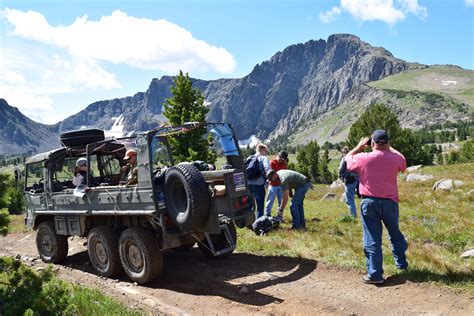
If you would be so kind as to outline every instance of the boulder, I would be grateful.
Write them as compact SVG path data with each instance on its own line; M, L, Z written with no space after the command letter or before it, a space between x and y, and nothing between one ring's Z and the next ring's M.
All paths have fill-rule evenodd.
M433 177L432 175L420 174L412 173L414 174L408 174L406 178L406 181L409 182L422 181L426 181L432 179Z
M463 182L459 180L447 179L442 179L440 180L435 182L435 183L433 186L433 190L436 191L440 190L451 191L455 188L458 187L462 186L464 184Z
M343 192L340 197L339 201L343 203L347 203L346 202L345 192Z
M474 257L474 249L473 249L466 251L462 254L461 255L462 258L467 258Z
M326 195L321 198L321 200L334 199L336 198L336 194L332 192L328 192Z
M412 172L417 170L421 168L424 165L414 165L416 166L411 166L407 168L406 169L407 172Z
M334 180L330 186L331 189L339 188L344 186L344 182L343 184L342 180L338 179L335 182Z

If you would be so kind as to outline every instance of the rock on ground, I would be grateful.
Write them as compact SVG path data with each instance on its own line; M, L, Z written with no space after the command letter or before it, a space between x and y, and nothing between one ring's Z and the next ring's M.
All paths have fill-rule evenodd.
M407 172L412 172L417 170L421 168L422 168L423 165L414 165L416 166L411 166L407 168L406 169Z
M461 253L461 257L465 258L474 257L474 249L473 249L466 251L462 254Z
M332 192L327 192L329 193L325 193L327 194L320 199L322 200L330 199L334 199L336 198L336 194Z
M426 181L432 179L433 177L432 175L422 174L408 174L407 178L406 176L406 181L409 182L422 181Z
M447 179L442 179L440 180L435 182L435 183L433 186L433 190L436 191L440 190L451 191L456 187L459 187L463 185L463 182L459 180Z
M340 188L338 187L342 187L344 186L344 182L343 184L342 180L338 179L335 182L334 180L330 186L331 189Z

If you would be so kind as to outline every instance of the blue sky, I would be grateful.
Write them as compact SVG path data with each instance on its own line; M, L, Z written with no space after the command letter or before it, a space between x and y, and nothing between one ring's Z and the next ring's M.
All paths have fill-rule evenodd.
M233 78L245 76L255 66L289 45L327 37L334 33L352 33L374 46L383 46L398 58L428 64L454 64L474 70L474 0L348 0L306 1L302 0L208 1L103 1L47 1L35 0L13 1L3 0L0 5L0 37L1 43L0 96L35 120L47 123L54 123L81 110L94 101L126 96L146 90L152 78L176 74L179 69L189 72L192 77L204 79Z

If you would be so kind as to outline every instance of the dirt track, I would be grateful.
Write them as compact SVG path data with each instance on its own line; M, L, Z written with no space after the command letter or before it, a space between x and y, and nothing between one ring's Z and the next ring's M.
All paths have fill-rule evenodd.
M385 314L474 315L474 298L445 289L432 284L414 283L399 276L389 278L385 285L380 287L362 284L358 273L332 268L312 260L281 257L266 257L237 253L226 259L218 261L209 261L203 258L197 248L185 253L165 252L164 258L165 268L162 276L154 282L146 286L139 286L132 284L123 275L117 279L106 279L96 276L89 262L84 240L77 237L69 241L69 256L63 264L55 267L61 277L71 282L98 288L110 296L118 298L129 306L139 308L150 314L200 315L285 314L312 315L318 314L365 315ZM34 233L25 234L11 234L6 237L0 237L0 255L21 255L24 262L35 267L46 266L38 258L35 246ZM243 286L249 288L249 293L245 294L240 293Z

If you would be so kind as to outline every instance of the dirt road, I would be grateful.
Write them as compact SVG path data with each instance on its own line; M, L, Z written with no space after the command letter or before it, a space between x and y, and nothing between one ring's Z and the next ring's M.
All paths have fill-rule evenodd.
M119 299L128 305L141 309L149 314L200 315L247 315L274 314L319 315L323 314L356 315L416 314L441 315L474 315L474 298L464 294L457 294L450 290L426 283L413 283L400 276L390 277L386 285L379 287L361 284L361 275L353 271L346 271L324 265L312 260L282 257L266 257L237 253L226 259L218 261L207 261L196 248L188 252L182 253L170 251L164 254L165 269L162 276L151 284L145 286L133 285L123 275L117 279L105 279L97 276L90 265L83 239L77 237L69 240L69 256L63 264L54 266L59 275L70 282L98 288L108 295ZM21 256L22 260L35 268L46 266L38 258L35 246L34 233L11 234L6 237L0 237L0 255Z

